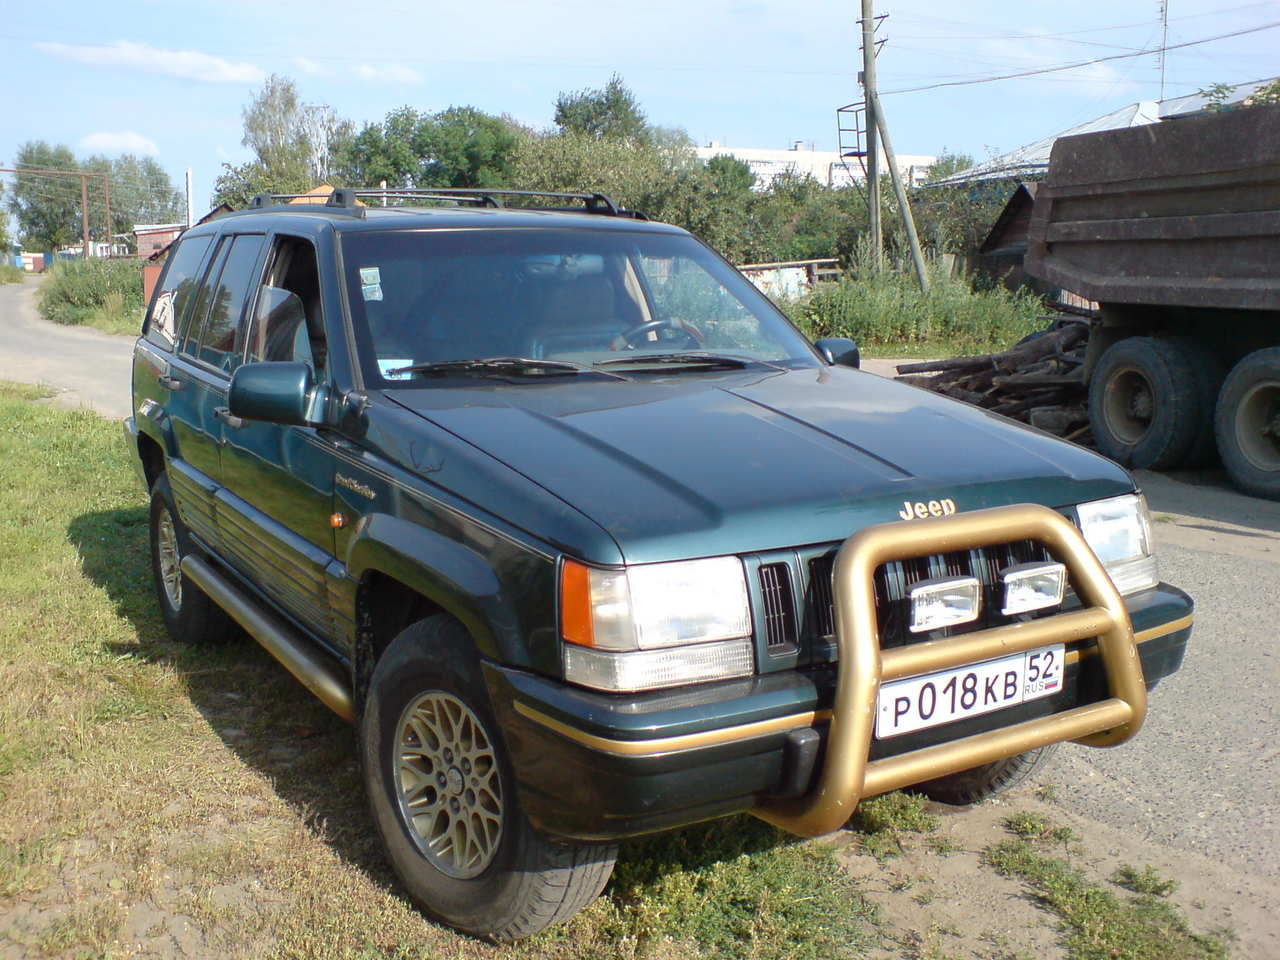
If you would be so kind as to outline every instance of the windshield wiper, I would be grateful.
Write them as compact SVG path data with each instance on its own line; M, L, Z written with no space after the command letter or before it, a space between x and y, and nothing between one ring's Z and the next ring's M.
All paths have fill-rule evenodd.
M386 376L397 376L405 374L443 374L452 372L507 373L527 374L533 372L537 375L544 376L590 373L621 380L628 379L620 375L583 364L561 360L541 359L512 356L497 356L484 358L416 363L386 371Z
M651 365L656 366L679 366L691 368L706 367L741 369L755 364L759 364L779 370L786 369L780 365L753 357L732 355L684 352L678 353L644 353L638 352L629 356L599 361L593 365L597 367L620 366L642 367Z

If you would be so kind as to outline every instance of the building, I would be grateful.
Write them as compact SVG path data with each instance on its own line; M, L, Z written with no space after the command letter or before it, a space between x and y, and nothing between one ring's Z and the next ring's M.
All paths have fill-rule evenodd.
M154 254L167 248L186 228L186 223L173 223L171 224L138 224L134 226L133 233L136 239L137 251L137 256L142 259L148 259Z
M727 155L746 163L756 178L755 189L764 190L776 179L785 176L809 176L822 185L832 187L846 187L865 180L865 171L857 160L846 161L837 151L819 151L801 141L796 141L787 149L727 147L714 141L694 149L697 155L704 163L717 156ZM917 185L923 182L936 157L928 155L898 155L897 164L904 181L910 185ZM881 153L881 169L888 171L887 161Z

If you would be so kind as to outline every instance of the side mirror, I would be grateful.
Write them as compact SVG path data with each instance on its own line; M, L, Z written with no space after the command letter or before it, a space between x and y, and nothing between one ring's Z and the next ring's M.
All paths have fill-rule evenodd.
M309 365L301 362L268 361L242 364L233 373L228 392L228 410L231 415L245 419L292 425L307 425L313 385L312 371Z
M818 340L813 344L829 364L846 366L856 368L860 368L860 351L856 344L850 339L841 337L831 337Z

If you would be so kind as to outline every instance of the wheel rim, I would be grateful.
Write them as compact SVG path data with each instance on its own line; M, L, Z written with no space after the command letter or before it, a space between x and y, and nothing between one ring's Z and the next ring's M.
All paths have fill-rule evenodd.
M1103 408L1104 419L1110 432L1124 443L1132 445L1141 441L1150 428L1154 412L1154 391L1151 383L1141 371L1131 366L1116 370L1107 388Z
M1280 471L1280 380L1267 380L1255 384L1246 391L1237 408L1235 423L1237 441L1242 453L1253 466L1262 471Z
M157 527L157 550L161 581L168 602L174 610L180 609L182 601L182 577L180 565L181 555L175 525L168 509L163 509L160 515Z
M441 692L429 692L410 703L402 713L393 747L397 779L398 806L403 819L420 852L434 867L452 878L467 879L481 874L493 860L501 838L504 818L501 787L495 751L489 737L475 713L457 697Z

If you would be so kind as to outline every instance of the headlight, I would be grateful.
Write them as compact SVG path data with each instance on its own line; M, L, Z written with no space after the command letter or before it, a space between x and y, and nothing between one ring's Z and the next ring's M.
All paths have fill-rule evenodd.
M1103 564L1119 592L1127 595L1158 584L1157 564L1151 550L1150 521L1145 499L1138 495L1126 495L1079 505L1077 511L1083 537Z
M600 570L567 559L561 569L561 632L565 642L566 679L583 685L613 691L636 691L748 675L754 667L749 606L742 562L734 556L691 561L642 565L620 570Z

